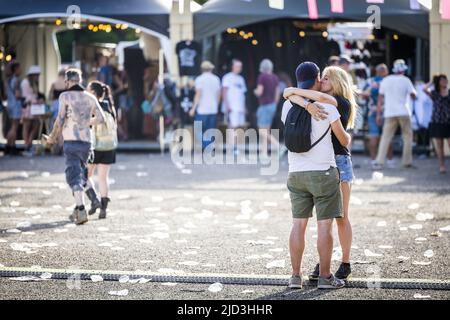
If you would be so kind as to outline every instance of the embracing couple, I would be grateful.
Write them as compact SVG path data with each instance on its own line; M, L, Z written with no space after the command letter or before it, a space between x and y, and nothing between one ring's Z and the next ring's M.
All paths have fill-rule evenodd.
M285 101L281 117L287 132L289 125L293 125L292 116L296 108L303 108L310 113L311 128L310 138L312 145L309 151L300 153L289 151L288 155L289 165L289 174L287 184L291 200L293 223L289 243L292 267L292 276L289 283L289 288L302 288L302 260L305 247L305 235L308 221L315 206L318 226L317 248L319 255L319 261L308 280L318 280L318 289L331 289L344 287L346 279L351 275L350 254L352 238L352 231L348 216L351 184L354 177L349 147L352 137L345 131L353 127L357 107L349 75L340 67L327 67L324 71L321 79L319 66L311 62L304 62L297 67L296 74L298 88L287 88L284 92ZM341 265L335 274L331 274L331 260L333 248L332 228L335 217L338 227L338 233L343 255Z

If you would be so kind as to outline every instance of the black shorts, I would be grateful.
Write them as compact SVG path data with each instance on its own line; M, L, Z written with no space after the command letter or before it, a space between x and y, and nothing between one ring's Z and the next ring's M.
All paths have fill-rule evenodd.
M116 150L106 151L100 151L94 150L94 155L92 163L95 164L114 164L116 161Z
M450 124L444 123L446 124L436 123L430 123L429 128L429 133L431 138L442 138L440 139L450 138Z

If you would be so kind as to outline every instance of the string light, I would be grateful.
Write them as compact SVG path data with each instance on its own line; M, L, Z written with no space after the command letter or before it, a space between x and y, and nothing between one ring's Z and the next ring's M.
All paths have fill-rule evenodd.
M252 40L252 45L256 45L254 46L258 45L258 41L255 39Z
M116 26L116 29L120 29L121 28L121 24L116 24L115 28Z
M0 60L2 60L4 56L3 52L0 52Z
M95 32L97 32L98 31L98 27L96 26L95 26L92 31Z
M306 34L304 31L300 31L299 34L299 36L303 38L304 36L305 38Z
M243 37L245 34L245 33L242 29L239 33L239 35Z
M108 25L105 27L105 31L108 33L110 33L112 29L110 25Z
M250 32L246 35L250 38L251 38L255 35L251 32Z
M276 47L281 48L283 46L282 42L278 41L276 44Z
M228 35L229 34L233 33L234 29L232 28L228 28L227 31Z
M93 24L89 24L88 27L89 30L91 30L95 27L94 26Z
M326 38L327 38L329 34L328 33L327 31L324 31L322 34L323 37Z
M135 29L135 33L138 34L142 33L141 32L141 30L142 29L139 28Z
M393 37L394 40L399 40L399 36L396 34L394 34Z
M123 24L121 27L121 30L125 30L129 27L128 26L127 24Z
M59 26L62 24L62 20L60 19L56 19L55 23L58 27Z
M8 54L5 59L7 62L11 61L12 60L12 56L9 54Z

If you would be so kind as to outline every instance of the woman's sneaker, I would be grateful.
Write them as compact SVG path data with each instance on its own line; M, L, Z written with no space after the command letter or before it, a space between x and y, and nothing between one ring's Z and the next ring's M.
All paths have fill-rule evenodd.
M319 277L318 284L318 289L337 289L342 288L345 286L345 282L342 280L338 279L333 275L332 275L328 278Z
M294 275L290 278L288 288L293 289L302 289L303 282L302 277L301 275Z
M342 280L348 280L351 276L351 268L350 263L341 263L340 267L338 269L335 274L335 277Z
M319 278L319 269L320 265L318 264L317 263L314 270L308 277L308 279L311 281L317 281Z

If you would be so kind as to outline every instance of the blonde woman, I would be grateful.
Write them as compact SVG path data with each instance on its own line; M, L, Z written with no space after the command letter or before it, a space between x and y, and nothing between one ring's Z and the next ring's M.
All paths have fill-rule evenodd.
M338 67L333 66L325 68L321 80L321 92L296 88L287 88L284 92L284 97L294 103L305 108L314 118L323 120L327 118L327 113L319 106L309 101L314 101L331 104L337 107L343 127L347 130L353 128L357 111L357 105L349 76L344 70ZM354 178L351 156L348 146L342 146L333 133L332 139L337 166L340 172L341 189L343 200L344 217L337 220L339 238L342 250L342 262L338 270L335 275L337 279L348 279L351 273L350 260L350 254L352 239L352 230L349 218L349 206L351 190L351 184ZM315 271L308 277L313 280L319 278L319 266L317 263Z

